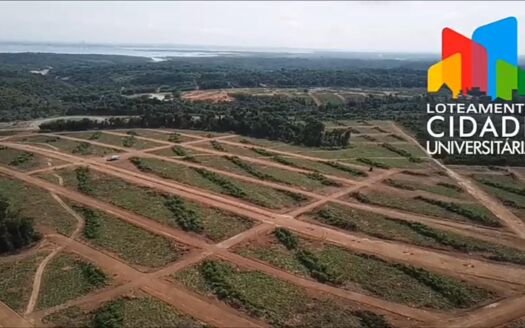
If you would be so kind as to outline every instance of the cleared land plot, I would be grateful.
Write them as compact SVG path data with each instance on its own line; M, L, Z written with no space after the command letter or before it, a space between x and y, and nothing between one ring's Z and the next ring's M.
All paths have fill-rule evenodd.
M525 252L518 249L496 244L451 232L433 228L421 223L405 221L400 219L391 218L370 212L362 211L335 204L330 204L303 216L306 220L348 231L355 233L360 233L387 240L393 240L425 247L449 251L456 251L481 258L491 260L525 265Z
M136 292L111 301L95 309L85 310L78 307L71 307L55 313L44 318L44 323L52 326L63 327L85 327L89 328L110 327L134 327L138 328L149 327L174 327L195 328L206 326L188 316L178 312L170 306L154 298Z
M38 136L32 136L19 139L20 142L27 143L43 148L61 151L80 156L104 156L109 154L113 154L121 152L120 150L106 147L95 146L85 142L78 142L70 140L62 139L58 137L50 136L40 135Z
M116 255L140 269L161 267L180 258L189 248L173 242L163 237L154 234L99 211L73 204L73 209L83 217L85 222L82 238L90 244L111 254Z
M330 298L323 294L314 294L306 290L256 271L247 271L221 261L206 261L198 265L175 274L174 278L188 288L206 296L218 298L231 306L246 312L251 316L263 320L276 327L367 327L365 317L372 317L380 327L387 327L388 321L400 318L392 316L388 318L366 311L354 304L342 300Z
M0 146L0 165L8 166L8 167L22 171L28 171L43 168L49 166L48 163L50 163L53 165L60 165L65 163L58 160L52 159L29 152L19 150L6 147Z
M293 273L349 290L355 291L380 297L390 301L409 305L413 307L446 310L461 308L468 308L492 298L491 292L473 286L465 282L421 269L397 263L391 263L370 255L354 253L343 248L319 242L315 242L302 238L284 229L279 229L263 238L239 246L237 250L240 255L254 258Z
M383 184L402 190L409 191L423 191L453 198L469 198L468 194L459 186L443 177L442 181L426 178L422 178L410 177L406 175L397 175L389 179L383 181Z
M172 147L169 147L151 152L153 154L161 156L170 157L174 157L181 158L185 157L189 159L190 158L194 158L198 163L198 159L202 156L212 156L214 155L210 155L203 152L196 151L186 148L185 147L176 145Z
M348 198L349 200L356 199L363 203L383 206L416 213L437 217L445 220L450 219L455 220L493 227L502 227L500 221L486 208L476 203L455 203L451 201L446 201L436 200L425 196L405 197L399 193L387 192L381 192L369 189L353 194Z
M33 219L36 225L42 225L57 231L57 232L68 236L75 230L76 220L54 200L50 194L35 187L23 183L23 182L0 175L0 195L8 200L11 205L13 211L19 211L22 216ZM56 178L51 175L50 178L56 183Z
M65 253L61 253L52 259L42 277L42 283L37 305L37 309L43 309L57 305L86 294L109 284L109 280L102 271L93 265L83 260L79 257L75 255Z
M237 156L253 157L257 157L280 164L297 168L314 171L324 174L328 174L345 178L361 178L366 176L366 172L357 168L353 168L348 166L341 168L334 167L328 163L319 162L311 160L296 158L291 156L283 155L275 153L270 150L266 150L256 146L246 148L220 143L214 143L219 145L223 149L218 149L209 144L202 148L213 149L230 153ZM234 164L224 156L214 157L210 156L205 158L198 158L199 161L211 167L222 169L226 168L236 173L247 175L246 171L239 168L239 166ZM303 177L299 174L282 169L266 166L260 164L248 163L259 170L265 171L269 174L276 174L281 176L283 181L292 178L293 176L300 177L299 182L304 181ZM362 166L364 163L356 163ZM293 179L289 182L293 183ZM292 176L288 177L290 173Z
M408 143L404 138L398 135L394 134L374 134L370 135L364 134L353 134L350 139L350 143L357 143L366 142L364 143L376 142L381 143L381 142L404 143Z
M79 170L61 170L57 172L64 178L64 186L87 194L102 201L107 202L143 216L170 226L199 234L213 241L223 240L250 228L254 224L250 220L225 212L201 206L193 202L185 201L174 195L165 194L149 188L138 186L110 176L93 171L81 174ZM42 178L52 181L52 176L46 175L41 175ZM79 184L78 178L85 182Z
M274 209L281 209L300 204L309 199L301 195L286 191L279 190L253 183L243 181L225 176L203 169L197 169L174 163L165 162L161 160L152 158L132 158L131 160L138 169L146 173L152 173L163 178L173 180L188 185L210 190L219 193L238 198L257 205Z
M334 150L329 150L320 148L306 147L261 139L247 138L242 138L235 140L238 142L243 139L247 140L251 144L278 150L325 159L348 159L366 157L370 158L379 157L402 157L401 155L386 148L379 144L369 144L357 143L351 144L346 148ZM416 157L425 157L426 155L415 145L408 143L404 144L395 144L394 147L407 152ZM234 139L229 139L233 141Z
M471 176L484 190L499 200L520 218L525 221L525 184L512 174L507 174L503 175L497 174L475 174Z
M0 262L0 301L1 301L14 310L18 312L23 312L32 292L32 284L34 275L39 264L46 256L46 252L39 252L37 254L13 261Z
M124 133L129 133L133 134L134 133L139 136L164 141L176 143L184 142L188 141L199 140L196 138L188 137L188 136L180 134L176 132L166 133L161 132L152 130L147 130L138 129L134 130L118 131Z
M105 133L98 131L93 132L85 132L64 134L64 135L76 138L94 141L112 146L123 147L127 148L140 149L144 149L162 146L162 144L140 139L135 137L132 133L125 137Z

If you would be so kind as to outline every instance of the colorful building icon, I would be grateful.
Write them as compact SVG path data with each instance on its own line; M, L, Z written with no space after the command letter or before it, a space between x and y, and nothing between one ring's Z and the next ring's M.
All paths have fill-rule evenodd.
M469 92L476 90L484 93L493 99L512 100L514 91L517 91L519 95L525 95L525 72L518 67L517 38L517 20L513 16L479 27L474 32L471 39L449 28L442 29L442 60L428 68L428 92L438 92L444 84L452 91L453 98L457 98L461 94L465 95Z

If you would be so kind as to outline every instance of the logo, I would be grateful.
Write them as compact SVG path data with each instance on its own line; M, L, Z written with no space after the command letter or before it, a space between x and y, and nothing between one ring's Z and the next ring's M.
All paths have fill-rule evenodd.
M445 85L451 90L453 98L473 92L484 94L494 100L498 98L502 100L512 100L515 92L521 96L525 96L525 71L518 67L517 38L517 21L515 17L509 17L477 28L472 35L471 39L449 28L444 28L442 32L442 60L428 68L428 92L438 92Z

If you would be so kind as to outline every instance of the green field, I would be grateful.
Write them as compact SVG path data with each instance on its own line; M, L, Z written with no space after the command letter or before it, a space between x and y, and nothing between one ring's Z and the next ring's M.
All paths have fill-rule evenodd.
M54 326L65 327L84 327L88 328L113 327L134 327L138 328L149 327L170 327L193 328L204 327L204 325L185 315L178 312L166 304L152 297L140 295L132 295L130 296L125 296L107 303L92 311L85 311L77 307L71 307L48 316L43 319L44 323Z
M125 133L134 133L139 136L163 141L167 141L175 143L187 142L188 141L199 140L196 138L189 137L185 135L181 135L175 132L165 133L153 130L139 129L132 130L118 131Z
M186 251L188 247L176 244L165 238L154 234L96 210L94 210L76 205L73 205L73 209L83 217L85 221L85 226L83 232L83 239L97 248L100 248L118 256L127 262L140 267L154 268L163 266L180 258Z
M375 257L362 254L357 254L339 247L326 244L314 243L288 232L287 239L282 241L273 234L267 236L266 240L261 239L238 247L238 251L241 255L258 259L296 274L314 279L344 288L380 297L394 302L406 304L413 307L440 309L468 308L478 303L492 298L491 293L455 279L405 265L390 263ZM291 239L296 243L292 248L288 243Z
M119 150L107 147L102 147L88 144L88 143L62 139L58 137L41 135L26 137L20 139L21 143L26 143L47 149L57 150L79 156L106 156L104 155L119 153Z
M188 201L180 201L184 204L183 217L168 208L167 202L178 198L172 195L167 195L149 188L138 186L116 178L93 171L88 172L86 185L82 186L77 179L77 171L71 170L61 170L57 172L64 178L64 185L69 188L86 193L91 196L154 220L173 227L183 229L185 223L190 217L198 222L199 228L196 232L213 241L222 240L237 234L249 228L253 225L252 221L222 211L204 207ZM42 178L49 178L49 175L43 175Z
M122 136L114 135L98 131L94 132L84 132L64 134L64 135L76 138L88 140L106 144L110 146L125 147L125 148L142 149L157 147L162 145L162 144L136 138L132 132L126 136Z
M107 285L111 282L102 271L93 265L81 259L76 255L60 253L50 261L42 277L42 283L37 305L37 309L43 309L51 307L81 296Z
M406 197L390 192L383 192L372 190L368 190L365 192L354 193L349 199L356 199L363 203L384 206L406 211L437 217L446 220L450 219L482 225L494 227L501 227L499 220L486 208L476 203L456 203L452 201L443 202L438 200L444 205L437 205L430 202L438 201L425 196ZM454 207L454 209L446 207Z
M367 315L373 316L376 322L386 325L387 323L384 317L352 308L350 304L341 300L333 300L322 296L313 297L306 291L289 283L271 277L260 272L242 270L224 262L214 261L207 261L201 264L175 274L174 278L189 288L199 293L212 297L217 297L231 306L246 312L252 316L265 321L275 327L370 327L365 324Z
M404 178L401 176L397 176L383 181L383 184L402 190L411 191L424 191L435 194L445 196L452 198L468 198L468 195L456 184L449 182L439 181L435 181L428 179L419 179L416 181L410 179Z
M353 209L340 205L327 205L306 216L309 220L344 230L361 233L386 240L393 240L430 248L453 251L458 251L469 255L496 261L520 264L525 264L525 252L518 249L496 244L450 232L433 228L420 223L391 218L369 212Z
M37 225L42 225L57 231L57 232L68 236L75 230L76 220L53 199L50 194L38 188L24 184L21 180L16 180L0 175L0 195L8 200L12 207L12 211L19 211L22 216L33 219ZM56 181L53 176L49 176Z
M149 158L140 158L133 161L140 160L140 164L137 164L144 172L153 173L160 177L177 181L188 185L197 187L239 198L259 206L278 209L286 208L300 204L303 200L299 201L295 198L290 193L257 184L236 179L225 176L205 170L192 168L182 165L163 161L159 159ZM313 180L311 184L316 183Z
M46 252L38 252L37 254L20 259L21 260L0 262L0 301L4 303L14 310L20 313L24 311L32 291L32 284L34 275L39 264L46 256Z
M65 163L61 161L54 159L52 160L42 156L33 153L10 148L0 146L0 165L8 166L9 168L18 170L23 171L27 171L39 169L43 168L48 166L48 161L54 165L60 165Z

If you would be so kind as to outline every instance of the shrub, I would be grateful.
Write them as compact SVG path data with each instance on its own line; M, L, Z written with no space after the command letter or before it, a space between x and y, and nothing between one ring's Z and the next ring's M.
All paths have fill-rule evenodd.
M106 284L106 277L104 273L99 269L93 265L89 263L83 262L78 262L79 267L80 266L82 274L84 277L91 285L96 286L102 286Z
M91 181L90 172L88 167L79 167L75 169L77 183L77 187L79 191L86 194L90 194L92 192Z
M327 282L340 285L342 278L338 275L326 265L322 263L313 253L307 250L300 250L295 254L298 260L309 272L312 277L320 282L325 283Z
M367 173L339 163L334 161L329 161L331 162L321 162L324 164L342 171L349 173L354 176L359 177L367 177L368 175Z
M100 309L96 312L93 320L93 324L94 328L123 328L124 322L124 316L123 318L124 311L123 307L124 307L123 301L119 300L107 305Z
M291 250L296 249L298 245L298 241L296 237L288 230L284 228L278 228L274 230L274 234L275 236L279 241L281 243L288 249Z
M122 140L122 144L123 146L128 148L133 146L136 142L136 140L135 135L130 135L128 136L123 138Z
M282 181L268 174L261 172L257 170L247 163L241 160L239 157L235 156L226 156L225 158L227 159L243 170L249 174L262 180L270 181L278 183L290 184L288 182Z
M386 320L383 315L381 315L368 311L354 311L352 314L356 316L360 319L361 323L364 328L391 328L392 326Z
M253 147L249 149L256 153L263 156L269 156L267 157L273 156L273 153L270 152L265 149Z
M181 141L181 137L180 134L176 133L173 133L169 135L168 140L170 142L175 143L179 143Z
M178 156L185 156L189 155L187 153L182 147L178 146L175 146L171 148L171 149L174 154Z
M96 239L99 235L99 229L101 224L99 216L95 212L87 208L74 206L75 211L82 213L82 215L85 221L85 226L83 232L84 237L88 239Z
M89 143L85 142L82 142L78 144L72 151L73 154L77 154L86 155L90 154L90 150L91 146Z
M366 158L358 158L357 161L363 163L363 164L375 167L382 169L390 169L390 166L386 165L387 164L382 163Z
M333 180L329 179L325 176L317 172L314 172L306 174L307 177L313 180L319 181L320 183L324 185L329 186L341 187L343 185L342 184Z
M226 151L224 147L220 143L215 140L211 140L213 141L210 141L210 143L215 150L224 152Z
M225 193L234 197L241 198L248 198L248 195L240 188L228 180L215 173L202 168L191 168L196 172L204 178L221 187L221 188Z
M140 158L136 157L133 157L128 160L136 167L136 168L142 172L148 173L153 171L150 166L146 163Z
M9 164L11 166L19 166L33 159L35 154L27 152L23 152L15 157Z
M525 188L520 188L492 181L481 178L477 178L476 181L477 181L488 186L503 190L512 193L523 196L525 196Z
M444 182L438 182L437 185L440 186L450 189L451 189L457 192L463 192L463 189L459 186L452 184Z
M183 201L179 198L175 196L171 196L165 200L164 205L170 210L174 217L179 227L185 231L202 232L203 228L200 216L193 210L186 207Z
M446 202L438 200L431 199L423 196L416 196L414 199L420 200L433 205L440 207L449 211L460 215L472 220L473 221L478 222L482 224L494 227L501 227L501 223L490 218L480 213L477 213L469 209L465 208L458 204L450 202Z
M412 191L416 190L416 188L412 186L396 180L391 179L388 179L384 180L384 182L385 184L395 188L407 190Z
M334 211L327 209L322 209L317 212L317 214L321 219L322 217L322 221L329 225L333 226L346 230L351 231L353 231L357 230L357 226L353 223L344 219Z
M92 140L96 140L100 139L100 138L102 134L102 133L98 131L94 133L87 139Z
M407 151L403 149L400 149L388 143L383 143L382 146L390 151L395 153L403 157L406 157L410 162L417 163L421 163L422 161L420 158L416 157L415 157L410 153Z
M34 230L33 221L27 218L21 217L16 213L9 210L10 205L7 199L0 197L0 254L15 251L27 246L35 242L41 238L40 234Z

